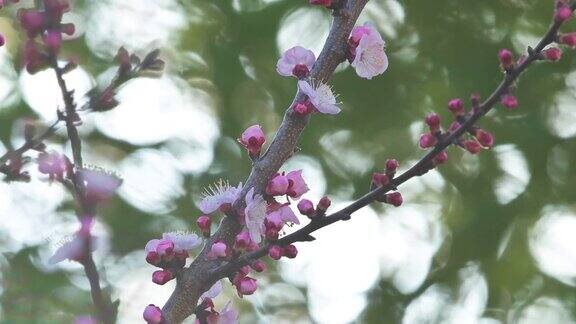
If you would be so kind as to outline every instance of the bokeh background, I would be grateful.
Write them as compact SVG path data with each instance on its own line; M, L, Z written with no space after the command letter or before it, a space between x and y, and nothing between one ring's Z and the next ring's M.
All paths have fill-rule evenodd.
M406 203L401 208L373 205L355 214L352 220L318 232L316 242L301 244L298 258L270 264L274 270L258 277L261 289L240 301L229 288L217 301L222 306L229 298L241 312L241 323L576 323L576 95L573 52L566 52L560 63L535 65L519 82L520 109L512 112L497 108L480 125L496 134L497 146L476 157L451 148L449 164L401 187ZM143 247L148 240L168 231L193 231L199 212L196 206L203 188L223 177L233 184L246 180L251 162L234 141L247 126L260 122L270 141L296 89L296 80L277 76L274 64L282 51L299 44L319 53L330 26L329 11L308 6L306 0L95 0L73 2L73 10L64 20L76 23L77 33L63 48L63 57L75 58L81 66L66 76L80 104L89 88L105 84L114 73L112 59L120 46L141 54L160 47L167 65L163 78L131 80L119 93L120 106L108 113L82 113L85 162L118 172L125 180L117 196L100 209L96 228L101 244L96 254L106 288L120 301L120 323L139 323L145 304L163 305L172 290L172 283L160 287L149 281L154 268L145 263ZM520 52L537 41L549 25L553 1L531 0L371 0L358 22L372 21L386 38L391 68L370 82L359 78L343 63L331 82L344 110L338 117L315 116L299 142L300 153L289 161L284 169L302 168L312 190L304 197L315 200L326 194L332 197L336 208L364 194L372 171L382 169L385 158L396 157L405 169L424 153L416 146L426 112L438 111L448 124L447 101L456 96L467 98L473 91L487 96L502 78L495 53L504 46ZM31 183L0 183L0 322L5 323L65 323L91 311L88 284L79 265L68 262L49 266L48 257L77 229L72 200L61 186L49 183L30 164ZM24 119L34 119L44 126L55 119L55 109L62 104L52 70L31 76L21 69L21 35L14 23L15 8L1 10L0 29L9 41L0 51L0 152L22 143ZM62 130L47 142L50 148L70 153ZM32 1L21 1L20 6L30 6Z

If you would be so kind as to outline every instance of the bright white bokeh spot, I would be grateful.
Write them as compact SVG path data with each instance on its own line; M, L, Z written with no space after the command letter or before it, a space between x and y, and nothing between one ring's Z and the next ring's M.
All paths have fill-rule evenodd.
M548 297L540 297L521 311L520 315L514 323L523 324L536 324L551 323L574 324L576 322L572 315L568 305L557 299Z
M238 12L243 13L253 12L261 10L267 7L268 5L276 3L283 0L233 0L232 3L233 8Z
M20 74L19 83L23 98L28 105L44 120L56 120L56 109L64 110L64 104L61 92L55 73L52 69L47 69L32 75L23 70ZM91 77L82 67L79 67L64 75L68 90L74 92L75 101L78 107L82 107L87 102L86 93L93 88L94 82ZM60 62L61 67L66 63Z
M385 36L392 38L397 38L397 29L404 23L406 14L403 6L396 0L378 0L374 1L369 1L360 15L356 25L361 25L367 22L369 22L376 26Z
M341 130L326 134L321 137L319 142L322 149L322 154L326 162L332 171L343 178L348 179L353 175L363 175L373 168L374 164L373 157L368 154L369 150L364 147L359 147L354 140L352 131L348 130Z
M124 181L118 192L121 197L133 206L145 212L152 213L166 213L175 208L175 204L174 200L184 194L184 190L183 185L184 177L177 169L177 162L172 155L166 152L153 149L141 149L131 154L120 163L119 172Z
M527 161L525 156L514 144L507 144L494 147L498 164L503 173L496 181L494 189L496 197L499 203L503 204L507 204L524 192L531 179L531 175L529 170Z
M182 139L203 147L211 147L219 135L219 131L216 119L211 113L213 106L213 100L206 92L188 87L186 81L166 76L158 79L142 78L132 81L120 90L117 96L120 105L111 111L104 114L98 114L95 119L96 127L107 136L119 140L125 141L135 145L147 145L156 144L172 138Z
M576 105L576 97L574 94L574 89L561 92L556 96L554 104L547 110L548 118L548 129L552 134L561 138L570 138L576 136L576 111L574 108ZM571 76L576 75L576 73L572 73Z
M186 27L188 22L183 7L175 0L157 0L144 2L140 0L107 0L103 1L93 1L87 10L89 14L86 30L86 42L91 51L97 55L106 58L114 57L120 47L125 47L129 52L138 51L148 51L153 48L170 48L176 45L178 32Z
M538 268L544 273L568 285L576 286L576 235L576 213L567 207L548 206L543 209L542 216L538 221L530 232L529 239L530 252L536 261Z
M315 54L317 58L320 53L324 43L328 35L330 24L330 19L328 11L323 9L309 6L305 6L290 13L281 20L277 38L277 46L280 54L285 52L286 50L295 46L300 46L312 50Z

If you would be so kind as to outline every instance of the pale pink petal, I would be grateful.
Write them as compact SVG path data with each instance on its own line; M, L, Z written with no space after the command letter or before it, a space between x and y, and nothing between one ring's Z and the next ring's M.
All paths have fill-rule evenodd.
M195 234L171 233L164 233L162 237L171 241L174 243L174 252L182 252L190 250L200 245L201 239Z
M254 188L251 188L246 195L245 199L246 203L245 214L245 222L252 241L256 243L260 243L263 229L264 220L266 216L266 203L260 194L254 194Z
M145 251L148 252L156 252L157 247L160 242L160 240L158 239L153 239L149 241L148 241L145 247Z
M219 209L222 205L227 204L234 204L238 197L242 189L242 183L239 184L238 187L231 187L228 183L223 181L220 181L214 185L208 188L205 193L205 196L202 200L199 205L199 209L205 214L210 214L214 212Z
M315 63L315 56L313 52L300 46L296 46L285 51L282 56L277 63L277 71L280 75L287 76L292 76L294 69L297 65L302 65L306 66L310 71Z

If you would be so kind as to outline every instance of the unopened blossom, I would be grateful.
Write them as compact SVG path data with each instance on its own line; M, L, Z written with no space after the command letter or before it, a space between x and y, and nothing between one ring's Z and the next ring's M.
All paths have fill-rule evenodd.
M250 295L254 293L257 289L257 280L250 277L243 277L237 282L236 286L239 297L241 297L244 295Z
M502 69L508 69L512 67L514 63L514 57L511 51L507 49L503 49L499 51L498 55L501 65Z
M576 49L576 32L571 32L573 33L564 34L560 35L559 39L560 43L568 46L572 48L572 49Z
M188 234L184 233L164 233L162 237L164 240L168 240L172 242L173 246L174 252L179 253L188 251L195 248L199 246L202 240L195 234L191 233Z
M312 5L316 5L320 6L329 7L332 5L332 0L309 0L309 3Z
M79 180L84 184L84 195L87 202L96 203L109 199L115 192L122 183L122 180L117 176L111 173L109 173L103 170L95 169L82 169L78 171Z
M310 200L306 199L302 199L298 202L297 207L298 209L301 214L309 217L313 217L315 213L315 209L313 204Z
M213 244L209 253L209 256L214 259L219 258L225 258L227 255L227 249L228 249L225 243L220 241Z
M260 125L252 125L246 129L238 140L238 142L248 150L251 155L256 155L260 153L262 146L265 142L265 136L262 129Z
M268 183L266 187L266 193L273 196L278 196L285 195L288 189L289 183L289 181L287 177L283 174L277 173Z
M508 94L504 95L503 95L501 99L501 102L503 106L509 109L514 109L518 107L518 102L517 98L514 95Z
M388 66L388 59L384 49L385 43L378 31L371 25L367 23L365 25L355 27L352 32L350 39L351 52L353 57L351 65L355 70L358 76L368 79L381 74L387 70Z
M228 208L229 207L234 204L242 190L242 183L239 184L238 187L233 187L227 182L220 180L219 182L205 190L204 197L199 204L199 209L205 214L211 214L217 210L224 207Z
M264 221L266 216L266 210L267 208L266 203L261 195L257 194L254 194L254 188L251 188L246 195L245 200L246 205L244 213L245 213L245 223L249 233L252 241L256 243L260 243L264 225Z
M377 187L381 187L389 183L389 179L387 175L383 173L373 173L372 180L372 184Z
M387 174L391 174L395 173L399 166L399 164L397 160L395 159L390 159L388 160L387 160L385 165L386 171Z
M62 34L60 30L47 30L42 37L42 38L46 47L50 52L54 53L58 52L62 44Z
M269 247L269 249L268 253L271 258L275 260L279 260L283 255L284 251L283 248L277 245L273 245Z
M46 21L46 17L45 13L37 10L31 9L23 9L18 11L18 16L21 26L26 30L29 37L33 37L39 34L42 30Z
M493 146L494 144L494 138L492 134L488 132L481 129L477 129L475 133L475 136L478 141L483 147L487 147L489 148Z
M158 270L153 273L152 278L152 282L159 285L163 285L174 278L174 275L170 270L166 269L161 269L163 270Z
M322 197L318 203L317 207L319 211L325 212L331 205L331 201L329 197L325 196L323 197Z
M394 192L386 194L386 203L390 204L396 207L398 207L403 204L403 199L401 193L399 192Z
M243 250L249 247L251 242L250 233L247 231L241 231L240 233L236 235L234 246L235 250Z
M444 151L442 151L436 155L433 159L433 163L435 166L440 165L446 163L448 159L448 154Z
M433 113L427 116L426 117L426 125L431 128L430 129L431 132L435 132L439 130L440 128L440 116L438 116L438 114Z
M321 113L328 114L337 114L341 111L336 100L336 98L331 89L327 84L321 82L315 85L311 85L311 84L304 80L299 80L298 85L299 89L306 95L307 95L311 103L316 110Z
M554 17L556 22L564 22L568 20L572 17L572 10L569 5L564 4L560 4L556 9L555 15Z
M305 102L296 102L292 107L295 113L301 116L304 116L313 112L314 108L310 101L306 100Z
M459 116L464 114L465 112L464 108L464 104L462 100L458 98L457 98L450 100L448 103L448 108L454 115Z
M287 191L287 195L295 199L297 199L305 193L309 191L309 189L305 181L302 176L302 170L296 170L288 173L286 176L289 182L289 185Z
M223 309L219 312L211 312L206 319L207 324L239 324L238 320L239 314L230 304L230 302L228 302ZM196 323L199 323L198 319Z
M162 323L163 319L162 312L160 308L152 304L149 304L145 309L143 313L143 317L145 321L149 324L158 324Z
M266 270L267 268L266 263L265 263L261 260L256 260L250 265L253 270L257 272L262 272Z
M287 258L292 259L296 257L298 253L298 251L295 245L291 244L288 244L284 249L284 254Z
M298 78L303 78L307 76L312 68L314 64L316 59L314 53L307 49L300 46L296 46L285 51L282 56L277 63L277 71L280 75L287 76L294 76Z
M429 133L427 133L422 135L421 136L419 142L419 146L423 149L429 148L434 146L437 144L437 140L435 136Z
M543 51L544 58L545 58L550 61L555 62L560 60L562 56L562 52L559 48L555 47L551 47Z
M478 141L474 140L465 140L463 144L465 149L470 153L472 154L476 154L480 152L482 148L481 144Z
M210 236L211 228L211 222L212 222L210 217L205 215L203 215L199 217L197 221L197 224L201 231L205 238Z
M5 45L5 38L1 33L0 36L0 47Z
M38 166L39 172L45 174L49 175L51 180L57 179L62 180L68 169L69 162L65 155L61 154L57 152L53 152L47 153L48 152L43 152L38 155Z

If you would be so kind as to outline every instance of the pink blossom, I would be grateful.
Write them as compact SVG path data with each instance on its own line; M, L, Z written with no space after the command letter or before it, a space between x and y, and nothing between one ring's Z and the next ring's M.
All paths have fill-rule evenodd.
M238 294L241 298L244 295L250 295L254 293L257 289L257 280L250 277L243 277L237 282L236 286Z
M315 213L315 210L313 204L310 200L306 199L302 199L298 202L297 207L298 209L301 214L309 217L313 217Z
M311 103L317 111L321 113L328 114L337 114L341 111L336 101L336 98L329 86L323 83L320 83L315 86L311 85L306 81L300 80L298 84L299 89L306 95L307 95Z
M439 130L440 126L440 116L435 113L431 113L433 114L428 115L425 120L431 131L431 132L435 132Z
M434 157L433 162L435 166L443 164L447 162L448 158L448 156L446 152L445 151L441 151L439 154Z
M395 159L390 159L386 161L386 173L390 174L395 173L399 166L399 164L397 160Z
M563 4L556 8L555 17L555 21L560 22L564 22L568 20L572 17L572 9L567 5Z
M576 46L576 32L571 32L573 33L564 34L560 36L560 43L568 46L575 50Z
M242 183L239 184L238 187L234 187L230 186L228 182L220 180L219 182L205 190L204 197L199 205L200 210L205 214L211 214L224 206L230 206L234 204L242 190Z
M188 234L182 233L164 233L162 236L163 240L172 241L173 245L174 252L179 253L186 252L195 248L199 246L201 242L201 240L197 235L192 233Z
M552 48L546 49L543 53L544 57L548 60L554 62L558 61L560 60L562 56L562 52L559 48L555 47L550 47Z
M42 38L46 47L50 52L55 53L60 49L62 42L62 34L60 30L54 30L52 29L45 32Z
M518 106L518 102L517 98L514 95L508 94L504 95L503 95L501 99L501 102L503 106L509 109L516 109Z
M45 174L49 175L51 180L57 179L62 180L67 171L69 163L67 157L63 155L56 152L51 152L49 153L43 152L38 155L38 164L39 172Z
M358 76L368 79L381 74L387 70L388 66L388 59L384 49L385 43L376 29L367 23L363 26L358 26L353 29L351 36L350 43L353 45L351 50L354 58L351 63L351 66L354 67Z
M474 140L468 140L464 142L464 147L468 152L472 154L476 154L480 152L482 148L482 147L478 141Z
M295 199L297 199L305 193L309 191L309 189L305 181L302 176L302 170L290 171L286 176L289 182L289 186L287 191L287 195Z
M33 37L41 32L44 26L46 19L44 13L36 10L23 9L18 12L18 17L22 26L27 32L29 37Z
M507 49L503 49L499 51L498 55L501 65L502 69L509 69L514 63L514 57L511 51Z
M162 323L163 319L162 312L160 308L152 304L149 304L145 309L143 315L144 320L149 324L158 324Z
M219 313L213 311L207 318L207 324L238 324L238 320L239 314L235 309L231 307L230 302L228 302L225 306Z
M251 265L251 267L254 271L258 272L262 272L266 270L267 268L266 263L265 263L261 260L255 260Z
M238 142L248 150L251 155L256 155L260 153L262 145L265 143L266 139L262 129L260 125L252 125L246 129L238 140Z
M492 134L481 129L479 129L475 131L475 136L478 141L482 146L487 147L492 147L494 144L494 138Z
M289 206L289 204L283 204L278 208L268 213L267 218L267 219L272 220L279 220L279 221L283 226L283 224L290 223L299 224L299 220L298 219L292 210ZM282 227L281 225L280 228Z
M429 148L434 146L437 144L437 140L435 136L429 133L427 133L422 135L421 136L419 142L419 146L423 149Z
M300 46L296 46L289 49L283 53L282 57L278 60L277 65L277 71L280 75L285 76L294 76L298 78L302 78L307 76L312 68L315 62L316 58L313 52Z
M205 215L203 215L199 217L197 221L197 224L200 229L202 233L205 237L209 237L210 236L211 228L211 224L212 222L210 217Z
M152 278L152 282L153 282L159 285L163 285L174 278L173 274L170 270L166 269L161 269L163 270L158 270L153 273Z
M78 173L79 180L84 184L84 195L87 202L94 203L101 202L111 197L122 183L122 180L117 176L100 169L81 169Z
M277 173L268 183L266 187L266 193L273 196L278 196L285 195L287 191L289 185L289 181L287 177L283 174Z
M227 252L228 248L224 242L219 241L214 243L213 244L209 253L209 256L211 259L224 258L227 256Z
M463 101L459 98L457 98L450 100L448 103L448 108L454 115L459 116L464 114L465 113Z
M245 200L246 204L245 213L245 223L247 228L250 235L251 240L256 243L260 243L264 225L264 221L266 216L266 203L262 197L262 196L258 194L254 194L254 188L251 188L246 195Z
M251 240L250 235L248 231L243 231L236 235L235 241L234 248L238 250L243 250L249 247L252 241Z

